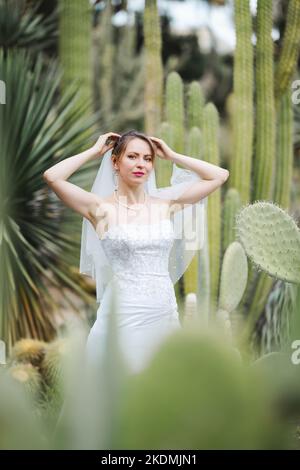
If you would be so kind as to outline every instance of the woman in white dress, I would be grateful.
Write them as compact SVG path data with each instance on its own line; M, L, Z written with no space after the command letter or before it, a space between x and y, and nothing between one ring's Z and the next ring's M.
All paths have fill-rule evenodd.
M107 347L106 342L112 297L114 293L119 346L129 371L137 374L148 364L151 357L166 336L180 326L176 299L173 285L184 272L196 251L203 246L204 204L205 198L225 182L229 174L227 170L212 164L174 152L163 140L132 130L121 135L111 132L101 135L93 147L81 153L56 164L44 173L45 180L65 204L83 215L80 267L80 272L95 278L99 305L96 320L89 333L86 348L88 360L98 362L103 358ZM91 192L86 191L67 181L71 174L89 160L103 157ZM156 188L154 165L156 155L174 163L170 187ZM194 219L197 223L193 235L191 229ZM186 170L180 169L176 164L182 165Z

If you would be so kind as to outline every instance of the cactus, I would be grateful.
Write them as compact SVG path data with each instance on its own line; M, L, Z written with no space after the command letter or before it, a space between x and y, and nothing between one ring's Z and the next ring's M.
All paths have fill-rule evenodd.
M12 349L10 354L9 361L11 364L16 363L29 363L38 368L40 365L44 357L47 345L47 343L43 341L38 340L29 338L25 338L20 340L15 343Z
M237 336L240 331L242 318L238 313L234 313L234 311L238 306L243 296L247 284L248 268L247 258L244 250L240 242L234 241L228 247L224 255L223 260L221 274L217 316L215 317L224 324L226 330L231 334L232 332Z
M271 35L272 25L272 4L266 0L262 0L258 5L257 13L256 82L256 90L257 106L255 160L252 200L258 198L274 199L281 206L288 208L289 200L289 190L292 171L292 148L291 135L292 120L288 100L289 85L287 79L291 80L299 52L299 28L294 26L299 23L299 2L290 1L282 49L275 73L275 86L273 72L273 44ZM244 116L252 116L253 108L250 99L249 80L242 78L246 67L243 63L249 67L252 62L252 49L250 45L248 2L235 1L235 13L237 33L237 45L235 57L234 78L235 89L239 89L239 95L234 95L234 127L237 131L234 136L235 145L246 145L246 153L249 145L248 133L252 133L252 126L242 129L242 125L235 125L235 120L244 118L242 111L237 117L237 106L243 106L243 110L247 110ZM252 327L263 311L274 282L265 272L256 272L250 264L244 307L249 317L249 325L253 322ZM243 158L234 151L230 182L231 186L236 187L242 196L241 201L244 205L249 201L243 197L242 189L248 178L248 166L237 163ZM275 150L275 128L276 118L278 123L277 142L277 156ZM242 39L246 41L247 47L241 48ZM245 156L245 149L240 146L241 153ZM274 93L276 97L276 116L275 112ZM237 167L240 174L233 173ZM249 99L246 105L246 95ZM253 80L251 71L250 80Z
M257 34L256 57L256 118L255 135L256 137L253 182L253 199L258 200L266 200L271 199L272 193L272 184L274 180L273 176L275 168L275 116L274 93L273 52L273 40L271 35L272 29L272 3L268 0L262 0L258 2L257 11Z
M145 122L144 126L147 133L154 134L158 131L162 116L163 97L162 93L163 87L163 71L161 55L161 39L160 20L158 12L157 2L152 0L145 0L144 19L145 56Z
M204 105L204 96L200 84L194 81L187 87L187 116L186 120L187 124L187 128L186 154L191 156L194 158L203 158L204 151L203 150L202 134L201 130L203 127ZM192 292L197 292L198 282L197 276L199 271L199 263L202 253L200 252L195 255L184 275L184 288L185 294Z
M172 167L169 161L164 159L157 158L155 165L156 175L156 179L157 187L164 187L169 185L172 173ZM173 145L173 141L174 137L173 133L173 129L168 122L162 122L160 129L160 136L172 149Z
M166 81L165 114L165 120L170 123L174 137L174 150L179 153L183 153L185 141L184 136L184 126L185 122L184 113L184 101L183 84L181 78L177 72L171 72L168 76Z
M205 100L202 89L200 85L197 81L192 81L187 90L187 125L188 129L192 129L194 127L199 127L201 130L203 126L203 114L204 110Z
M276 166L276 186L275 184L273 199L277 204L286 209L290 208L290 185L292 180L293 166L293 116L292 105L290 96L290 92L289 90L282 95L279 103L278 114L277 145Z
M291 216L278 206L274 204L266 202L257 202L242 209L237 216L237 235L246 252L247 255L259 270L262 270L271 276L289 282L300 283L300 233L296 223Z
M99 89L101 108L102 113L105 118L111 114L113 106L113 88L111 84L114 78L113 74L114 70L113 68L115 52L115 46L113 40L112 13L112 9L111 0L108 0L102 14L99 29L100 39L99 37L100 46L97 51L101 58L100 66L101 68L99 76L97 77L99 81L98 85Z
M123 398L121 420L116 438L120 449L136 448L141 449L148 447L211 449L220 448L224 449L273 447L280 442L275 418L272 411L272 403L266 381L258 381L254 372L243 366L237 353L232 347L224 344L217 335L213 338L190 328L184 328L181 332L171 336L155 356L142 377L132 383ZM142 420L143 424L142 433L139 424ZM230 422L230 432L227 431ZM126 433L121 432L126 428Z
M274 204L266 202L258 202L241 210L237 217L237 235L248 256L259 271L263 271L257 284L254 294L254 298L249 308L246 325L243 334L242 341L248 340L252 332L253 328L265 305L265 300L272 286L273 280L269 276L289 282L299 283L300 279L300 235L299 230L293 218L282 209Z
M278 102L284 93L288 91L297 63L299 53L300 37L300 30L299 26L300 22L300 2L297 0L289 0L287 16L282 48L278 64L276 69L275 80L275 95Z
M243 204L248 202L250 198L251 170L252 158L253 126L254 115L253 114L253 90L254 86L253 79L253 48L251 40L252 32L251 16L249 4L249 0L235 0L234 4L236 35L236 46L234 58L234 93L233 102L234 112L232 113L233 119L233 156L230 167L230 175L229 184L238 190Z
M80 84L79 92L82 101L91 103L91 93L92 89L91 74L91 62L90 58L91 42L91 12L88 0L78 0L75 2L71 0L59 0L59 56L63 71L62 89L67 88L72 80L78 80Z
M63 359L66 355L68 348L67 343L65 338L59 338L54 341L48 344L45 356L42 362L40 367L41 373L46 384L53 387L60 387L62 380L62 375Z
M197 282L198 264L199 252L197 252L193 258L184 275L184 287L185 295L189 293L197 293ZM187 152L186 150L186 154L194 158L201 158L201 133L198 127L193 127L188 134L189 138L188 139Z
M8 368L6 372L16 381L20 384L25 387L26 392L34 399L38 398L40 391L41 381L41 377L38 371L32 364L28 363L15 363Z
M222 218L222 253L223 255L226 249L235 239L235 218L237 213L240 209L241 205L240 196L238 192L235 188L229 188L225 194L223 207Z
M208 200L208 215L207 219L208 229L209 251L210 286L211 304L217 304L220 267L221 243L221 191L219 190L211 194ZM204 108L203 129L203 145L205 150L204 155L205 160L216 165L220 165L220 158L218 146L218 140L219 118L218 113L215 107L212 103L208 103Z

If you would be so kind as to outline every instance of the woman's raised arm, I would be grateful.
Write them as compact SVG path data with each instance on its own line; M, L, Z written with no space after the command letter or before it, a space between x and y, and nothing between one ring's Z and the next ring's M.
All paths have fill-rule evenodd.
M72 183L68 182L67 179L84 164L88 161L102 157L104 153L112 147L114 143L106 144L107 138L114 139L120 135L110 132L109 133L101 135L95 144L90 148L74 156L67 158L51 167L43 173L43 179L57 195L61 199L64 204L77 212L89 220L92 220L94 216L96 208L100 201L99 197L93 193L86 191Z

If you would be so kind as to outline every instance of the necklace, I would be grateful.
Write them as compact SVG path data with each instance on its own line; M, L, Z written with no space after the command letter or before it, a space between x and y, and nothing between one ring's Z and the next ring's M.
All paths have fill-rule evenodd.
M122 206L127 208L136 212L140 211L142 209L146 202L146 194L144 191L144 201L141 207L137 209L135 209L127 205L120 202L116 194L117 190L116 188L114 191L114 197L116 200L118 204L122 205Z

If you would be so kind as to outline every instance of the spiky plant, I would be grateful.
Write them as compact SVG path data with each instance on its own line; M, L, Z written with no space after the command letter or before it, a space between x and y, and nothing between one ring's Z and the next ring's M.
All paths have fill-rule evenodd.
M35 53L53 44L57 36L57 27L56 23L57 17L57 13L56 9L48 16L43 16L37 13L38 9L41 5L41 1L37 1L34 6L28 6L28 1L24 0L0 0L0 47L6 51L12 48L25 48Z
M63 359L66 355L68 350L68 344L64 338L59 338L54 341L48 344L46 349L46 353L41 364L40 371L41 369L41 374L45 382L50 386L56 388L60 388L62 380L62 367Z
M13 347L9 358L9 362L13 364L14 363L29 363L38 368L45 354L45 351L47 346L46 342L29 338L25 338L16 342Z
M55 335L56 325L54 314L58 306L56 298L51 294L51 287L68 288L79 295L84 301L91 302L91 298L77 282L77 276L70 269L71 263L78 265L79 244L81 232L80 219L62 204L44 182L42 176L44 171L55 162L78 152L78 146L83 144L82 138L87 138L84 134L95 123L95 116L83 117L82 108L76 106L76 113L73 106L77 103L77 88L70 86L67 92L57 99L61 74L55 62L45 65L40 55L35 62L23 51L9 51L6 58L0 50L0 61L1 79L5 82L7 91L6 104L0 106L0 202L0 336L6 343L8 353L13 343L21 338L28 337L49 340ZM87 166L84 171L75 176L73 181L80 183L86 172L91 176L91 166ZM72 309L77 308L70 303Z
M40 391L41 377L38 371L32 364L28 363L18 363L20 364L15 364L8 368L7 372L11 377L25 388L26 393L30 393L31 397L36 399L38 396Z

